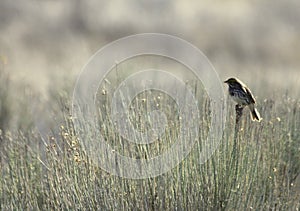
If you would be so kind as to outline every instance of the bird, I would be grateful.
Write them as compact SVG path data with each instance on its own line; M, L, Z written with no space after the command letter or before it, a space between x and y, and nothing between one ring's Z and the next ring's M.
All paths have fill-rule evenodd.
M229 94L236 103L242 108L248 106L251 112L251 116L253 121L258 121L259 123L262 119L260 116L260 115L255 106L256 102L256 101L250 90L243 82L236 78L230 78L223 82L225 83L229 86L228 87Z

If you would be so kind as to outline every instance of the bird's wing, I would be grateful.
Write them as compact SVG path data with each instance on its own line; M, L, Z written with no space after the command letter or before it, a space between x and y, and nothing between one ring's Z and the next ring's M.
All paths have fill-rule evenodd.
M250 90L246 87L244 87L248 96L249 96L249 99L250 103L256 103L255 99Z

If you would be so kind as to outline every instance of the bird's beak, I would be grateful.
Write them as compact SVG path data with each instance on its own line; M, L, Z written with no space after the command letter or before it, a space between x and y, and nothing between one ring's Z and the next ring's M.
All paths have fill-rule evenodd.
M228 83L227 79L225 82L224 80L224 83Z

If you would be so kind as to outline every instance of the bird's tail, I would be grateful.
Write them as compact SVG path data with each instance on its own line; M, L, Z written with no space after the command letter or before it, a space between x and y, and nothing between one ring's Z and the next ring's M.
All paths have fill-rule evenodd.
M255 104L250 104L249 107L251 112L251 116L253 121L258 121L259 123L262 119L260 116L259 112L257 110L254 105Z

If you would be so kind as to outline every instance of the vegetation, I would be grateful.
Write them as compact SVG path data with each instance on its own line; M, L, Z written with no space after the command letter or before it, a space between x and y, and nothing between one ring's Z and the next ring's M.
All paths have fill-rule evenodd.
M215 210L297 210L300 206L300 101L287 97L279 96L261 101L258 108L264 120L260 123L254 123L246 113L242 118L240 128L235 135L234 103L229 100L227 123L219 148L205 164L199 164L199 158L202 141L207 135L209 128L209 106L205 95L200 98L203 88L195 86L199 90L198 95L201 103L200 108L202 117L199 139L192 151L183 162L167 173L154 178L136 180L123 178L109 174L93 163L83 149L74 129L72 116L70 114L70 99L64 94L51 91L49 102L59 105L54 114L62 116L63 121L53 126L52 134L44 145L39 133L34 126L30 113L30 109L26 109L26 96L16 102L23 107L22 118L18 119L17 127L9 129L4 123L12 119L14 112L22 109L6 106L12 104L13 93L6 83L10 79L2 77L5 71L1 70L0 75L1 96L0 124L1 128L0 143L1 174L0 183L0 210L22 210L26 209L55 210L91 209L106 210ZM147 147L143 145L134 146L121 139L111 126L110 118L106 116L109 106L103 103L110 99L109 92L99 90L99 102L105 106L100 108L99 124L104 125L102 133L110 144L115 144L117 149L128 156L145 157L145 153L150 156L159 153L167 147L164 143L173 143L172 137L176 135L178 127L175 113L177 109L170 106L163 107L169 122L175 121L166 128L170 135L164 137L165 140ZM155 91L149 91L138 96L133 103L132 121L137 122L136 128L143 132L146 119L141 119L133 114L147 113L147 109L151 108L151 104L147 104L148 99L160 97L162 105L174 105L167 96ZM237 142L233 140L237 135Z

